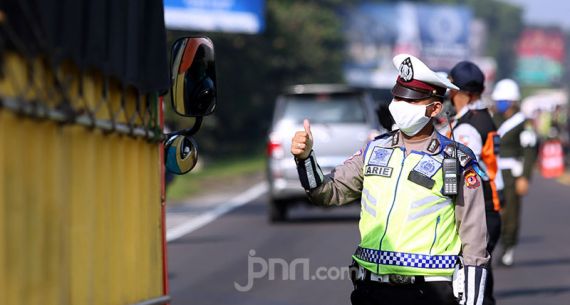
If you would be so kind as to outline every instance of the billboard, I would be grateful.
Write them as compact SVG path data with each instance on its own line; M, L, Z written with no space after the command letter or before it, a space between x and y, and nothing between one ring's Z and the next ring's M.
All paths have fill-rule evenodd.
M345 65L345 77L348 83L356 85L372 87L385 87L393 85L397 75L392 63L392 57L399 53L408 53L418 57L435 70L447 71L459 61L469 58L470 52L470 46L469 42L472 13L466 6L448 5L416 4L403 2L394 4L384 4L366 3L347 11L345 19L345 32L347 44L347 59Z
M265 26L264 15L264 0L218 0L214 1L210 0L164 0L164 10L166 27L169 29L194 31L246 33L255 34L263 31Z
M564 68L565 48L565 40L563 32L558 28L527 28L522 33L517 44L517 52L518 58L517 62L516 77L521 84L528 85L546 85L545 86L558 84L562 80Z

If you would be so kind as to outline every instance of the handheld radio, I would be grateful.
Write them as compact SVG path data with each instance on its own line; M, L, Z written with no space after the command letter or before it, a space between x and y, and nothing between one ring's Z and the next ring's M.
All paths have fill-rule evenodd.
M443 161L443 183L444 181L443 190L443 194L449 196L454 196L458 194L458 161L457 144L455 141L453 131L453 127L450 120L449 112L446 112L447 119L450 129L451 137L453 141L453 146L454 150L452 156L448 156L446 155Z

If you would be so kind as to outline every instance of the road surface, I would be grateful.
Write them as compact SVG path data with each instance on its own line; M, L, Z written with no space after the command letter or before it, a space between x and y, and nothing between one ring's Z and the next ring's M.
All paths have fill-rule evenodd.
M358 206L324 210L316 208L298 207L292 211L292 222L275 225L267 223L267 196L263 195L251 202L235 209L187 235L169 243L169 264L170 290L174 305L181 304L249 304L350 304L349 297L352 286L344 271L359 240L357 223ZM500 305L555 305L570 304L570 186L555 180L545 180L536 175L529 194L524 200L523 221L520 244L516 254L514 268L495 267L496 296Z

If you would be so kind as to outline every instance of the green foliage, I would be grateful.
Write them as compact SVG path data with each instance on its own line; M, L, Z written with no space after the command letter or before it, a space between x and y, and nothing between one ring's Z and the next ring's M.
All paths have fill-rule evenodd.
M222 184L235 179L239 179L247 175L262 172L265 165L265 159L263 155L259 153L245 157L235 157L209 162L202 163L203 168L198 168L185 175L176 176L171 184L167 187L167 197L169 201L181 200L205 191L214 190Z
M300 83L315 82L342 82L342 65L343 39L341 31L341 21L337 16L332 4L339 1L334 0L322 1L297 1L267 0L266 5L266 30L258 35L253 35L222 33L207 33L215 43L216 51L218 88L218 106L215 115L206 118L204 126L197 137L203 151L210 155L224 155L228 153L247 153L253 148L258 149L264 145L267 130L270 123L276 96L286 86ZM188 33L176 33L180 36Z

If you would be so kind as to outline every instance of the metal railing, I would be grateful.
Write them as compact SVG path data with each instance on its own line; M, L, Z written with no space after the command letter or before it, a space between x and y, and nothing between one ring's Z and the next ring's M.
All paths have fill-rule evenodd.
M4 53L1 59L4 73L0 78L0 223L0 304L88 305L92 304L123 305L149 299L139 304L166 304L169 298L163 295L163 271L161 201L160 124L158 118L159 103L157 94L143 95L95 72L81 73L71 65L62 65L59 71L53 71L39 59L30 59L14 53Z
M158 97L156 93L143 95L133 88L121 85L117 82L96 72L90 74L77 70L70 64L64 64L60 66L58 71L51 71L50 66L40 59L31 60L13 53L9 53L4 56L5 60L4 75L9 75L10 79L7 90L0 90L0 106L8 109L18 114L27 116L37 119L53 120L64 124L77 124L107 132L115 132L145 139L152 142L162 141L162 134L158 119Z

